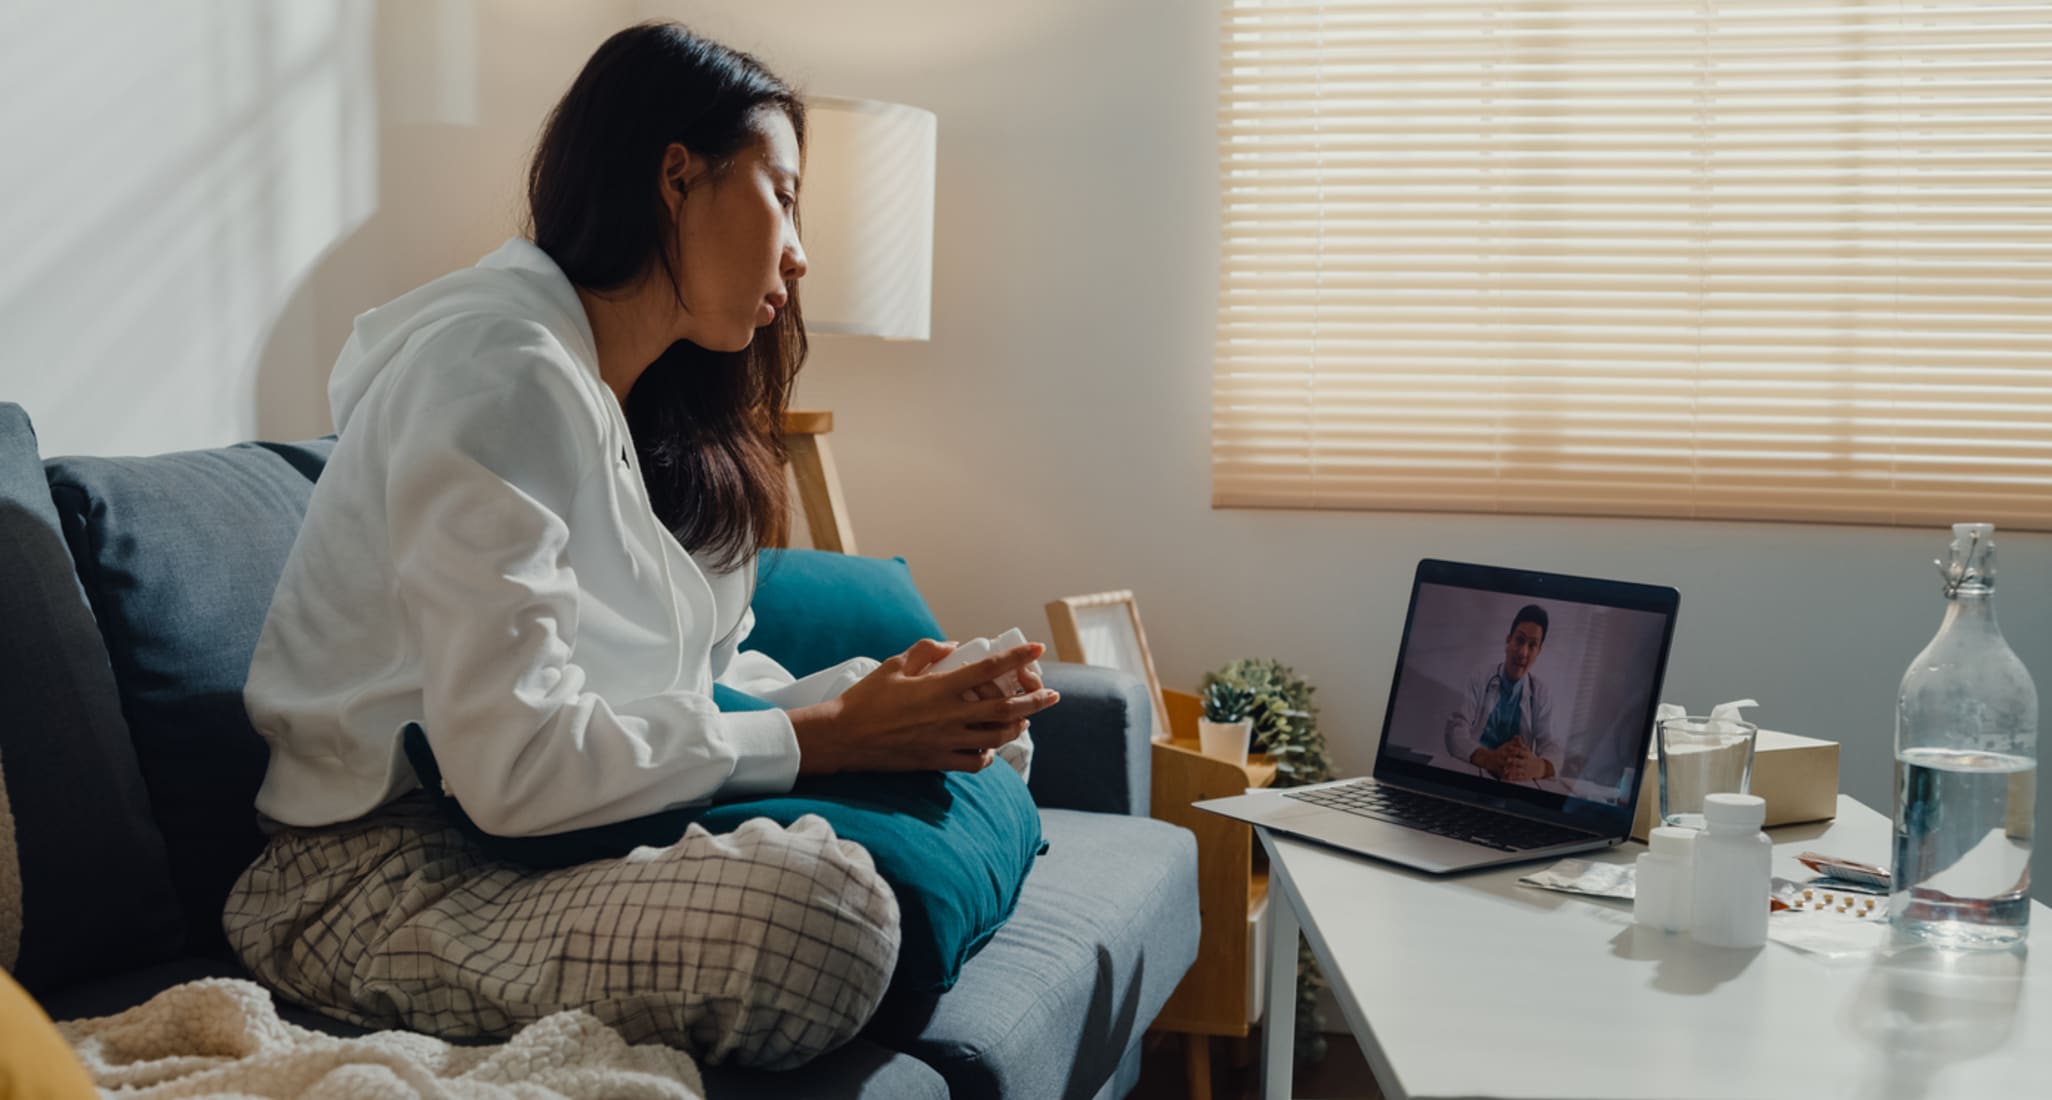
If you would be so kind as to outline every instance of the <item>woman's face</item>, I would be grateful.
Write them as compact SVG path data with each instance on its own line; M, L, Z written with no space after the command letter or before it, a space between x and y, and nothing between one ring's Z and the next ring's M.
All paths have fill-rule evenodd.
M796 228L799 148L790 120L779 108L763 108L755 114L755 138L735 154L727 171L713 172L703 160L672 146L665 179L683 178L687 184L681 195L673 185L665 189L678 232L679 278L686 307L680 336L713 351L739 351L750 345L756 329L772 323L788 299L788 286L803 276L808 267Z

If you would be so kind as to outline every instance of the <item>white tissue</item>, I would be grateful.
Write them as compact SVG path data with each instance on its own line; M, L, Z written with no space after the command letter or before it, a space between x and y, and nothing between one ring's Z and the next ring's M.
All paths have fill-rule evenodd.
M963 643L928 670L929 674L945 673L994 654L1006 652L1027 643L1021 629L1013 628L993 639L975 638ZM996 750L997 756L1019 773L1022 779L1030 778L1033 743L1030 732L1022 732L1019 736ZM1006 695L1013 695L1025 690L1017 672L1008 672L994 681ZM1037 679L1043 674L1037 661L1025 666ZM967 702L979 698L973 689L962 695Z
M1727 719L1737 721L1744 721L1744 716L1741 712L1742 708L1749 707L1756 707L1760 705L1757 700L1748 698L1719 704L1712 708L1710 717L1718 719Z
M1756 707L1760 705L1757 700L1748 698L1721 703L1711 708L1709 717L1716 719L1723 719L1743 721L1742 709L1748 707ZM1656 727L1659 722L1674 718L1686 717L1689 713L1686 709L1678 705L1663 702L1656 708Z

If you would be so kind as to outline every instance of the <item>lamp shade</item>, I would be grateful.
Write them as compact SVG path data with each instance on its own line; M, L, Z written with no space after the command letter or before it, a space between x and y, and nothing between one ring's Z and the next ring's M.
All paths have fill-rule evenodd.
M808 332L869 335L893 339L926 340L930 329L937 118L929 111L896 104L831 97L808 97L806 146L800 208L808 271L802 282L803 315Z

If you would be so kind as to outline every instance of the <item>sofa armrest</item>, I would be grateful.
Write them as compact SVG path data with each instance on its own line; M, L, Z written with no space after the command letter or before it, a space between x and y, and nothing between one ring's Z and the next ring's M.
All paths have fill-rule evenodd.
M1146 816L1150 806L1152 707L1144 681L1110 668L1056 662L1043 662L1044 683L1061 694L1061 702L1031 719L1034 750L1029 789L1038 807Z

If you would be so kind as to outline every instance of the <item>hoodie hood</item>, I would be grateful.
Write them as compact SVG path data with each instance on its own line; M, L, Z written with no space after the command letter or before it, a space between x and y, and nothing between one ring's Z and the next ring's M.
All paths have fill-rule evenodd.
M328 391L335 431L342 432L378 377L418 332L452 318L476 314L507 315L541 323L551 330L565 349L596 377L597 365L595 342L584 309L575 289L553 260L531 241L515 237L470 268L451 273L359 316L330 376Z

